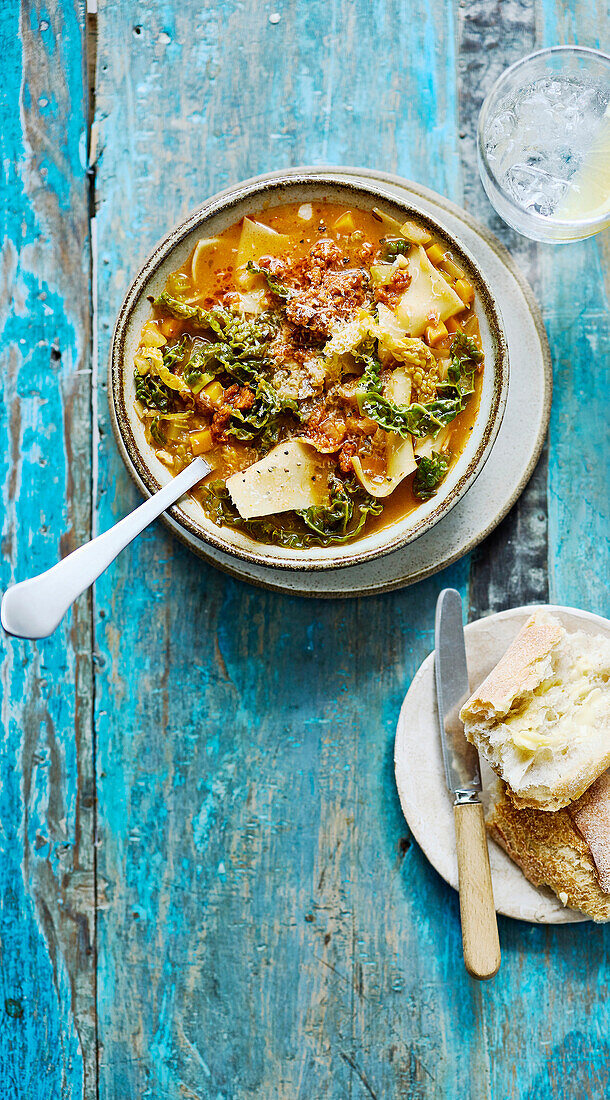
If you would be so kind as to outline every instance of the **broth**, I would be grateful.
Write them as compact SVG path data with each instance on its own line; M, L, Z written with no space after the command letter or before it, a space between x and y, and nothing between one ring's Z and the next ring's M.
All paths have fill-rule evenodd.
M449 251L416 223L398 223L379 210L366 211L324 202L281 205L241 220L213 238L201 239L182 268L169 277L165 292L154 301L151 320L144 325L135 359L137 408L158 458L175 474L201 452L215 469L193 493L216 522L239 527L256 539L293 546L330 545L390 525L430 498L467 443L479 408L483 363L473 290ZM262 484L267 497L263 506L256 496ZM274 492L278 495L277 511L270 510ZM273 466L276 454L286 466ZM430 303L423 293L430 286Z

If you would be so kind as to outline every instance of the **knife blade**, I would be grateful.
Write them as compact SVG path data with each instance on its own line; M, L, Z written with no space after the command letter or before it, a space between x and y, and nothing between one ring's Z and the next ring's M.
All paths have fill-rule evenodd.
M462 618L462 604L459 592L453 589L444 589L437 600L435 628L435 672L437 699L442 748L447 784L450 791L463 796L463 801L477 801L481 786L478 752L465 738L463 724L459 717L459 711L470 695Z
M488 980L498 972L501 958L483 808L479 795L482 789L478 752L466 739L459 711L470 694L462 618L462 606L460 594L455 589L444 589L437 600L435 627L435 676L440 732L447 786L454 796L454 816L464 962L469 973L478 980Z

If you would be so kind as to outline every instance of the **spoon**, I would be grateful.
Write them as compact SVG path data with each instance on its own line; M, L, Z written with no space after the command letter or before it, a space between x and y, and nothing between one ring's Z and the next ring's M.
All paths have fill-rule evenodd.
M197 457L188 467L132 512L104 533L74 551L48 570L37 576L14 585L5 591L0 608L0 622L8 635L29 639L42 639L52 634L71 605L101 574L127 545L156 518L211 471L210 465L201 457Z

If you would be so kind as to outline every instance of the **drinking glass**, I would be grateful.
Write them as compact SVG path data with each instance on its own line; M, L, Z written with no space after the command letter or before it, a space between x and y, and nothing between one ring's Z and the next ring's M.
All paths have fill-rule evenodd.
M482 183L492 204L503 220L523 235L534 240L564 243L589 237L610 225L610 56L599 51L573 46L562 46L537 51L516 62L500 76L483 103L478 123L478 160Z

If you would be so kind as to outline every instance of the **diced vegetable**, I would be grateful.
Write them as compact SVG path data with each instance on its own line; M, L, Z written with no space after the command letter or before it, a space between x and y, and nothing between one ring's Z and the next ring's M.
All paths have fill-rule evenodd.
M372 282L376 286L386 285L390 283L396 271L396 264L392 262L384 262L372 265L370 270Z
M339 217L334 223L333 228L343 234L349 234L354 231L355 227L354 219L351 211L347 211Z
M425 330L425 339L427 344L431 347L435 347L449 334L446 325L441 321L437 322L439 323L428 325Z
M189 443L191 450L194 455L198 455L209 451L213 445L213 441L211 433L208 428L203 430L189 433Z
M470 305L474 299L474 289L468 280L464 278L457 278L455 285L455 291L466 305Z
M169 339L171 339L178 335L182 330L182 325L181 321L175 318L167 318L161 322L160 327L165 336Z
M451 334L463 334L463 329L455 317L451 317L446 320L446 325L447 331Z
M213 404L220 404L224 395L224 389L220 382L215 380L203 388L203 392L209 401Z
M456 280L464 277L464 272L453 260L448 254L445 254L441 265L444 271L452 278Z
M438 242L426 249L426 253L431 263L438 266L443 262L445 253L441 245Z
M409 241L414 244L418 244L426 245L431 239L431 235L429 232L412 221L407 220L400 227L401 234Z

